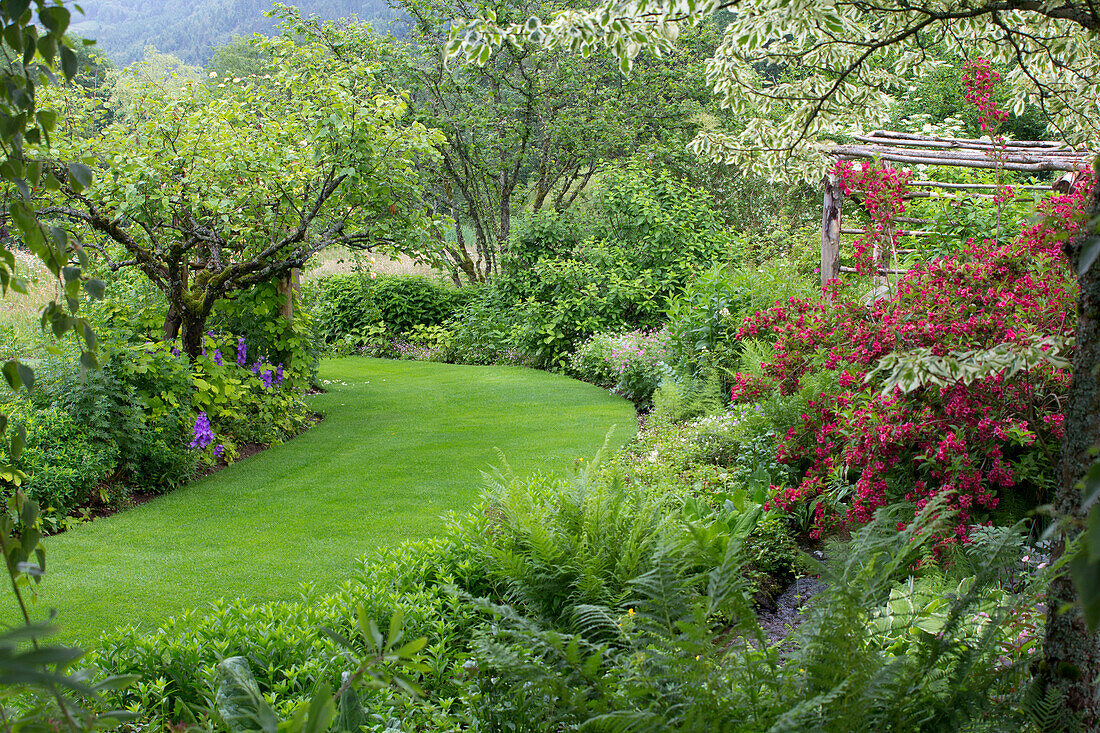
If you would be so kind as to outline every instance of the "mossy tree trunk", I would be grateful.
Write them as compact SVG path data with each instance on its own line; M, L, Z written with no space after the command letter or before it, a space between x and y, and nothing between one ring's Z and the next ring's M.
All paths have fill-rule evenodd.
M1061 454L1061 479L1056 492L1054 506L1063 531L1056 540L1052 553L1056 560L1063 555L1067 546L1081 531L1084 521L1083 496L1078 484L1093 460L1091 451L1100 439L1100 261L1079 276L1078 319L1072 383L1065 415L1065 432ZM1079 609L1077 593L1069 574L1063 574L1052 583L1047 596L1047 619L1044 642L1043 682L1062 691L1066 708L1083 717L1081 730L1097 730L1100 725L1100 699L1097 694L1100 677L1100 635L1089 630ZM1086 234L1066 246L1071 265L1077 273L1083 243L1090 237L1100 235L1100 186L1095 186L1090 198Z

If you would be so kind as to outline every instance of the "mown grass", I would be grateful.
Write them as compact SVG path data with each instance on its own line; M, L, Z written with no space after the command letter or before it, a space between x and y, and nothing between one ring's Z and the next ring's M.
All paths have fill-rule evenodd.
M616 448L633 434L637 426L631 405L595 387L552 374L513 367L478 367L349 358L322 362L321 376L330 382L327 393L312 398L312 406L326 414L325 420L304 434L180 490L119 514L83 525L47 540L47 575L39 590L35 616L57 607L64 638L88 644L103 630L125 623L150 625L189 607L201 607L217 597L241 597L261 601L296 597L301 582L335 587L352 573L354 560L373 548L431 535L441 530L443 513L468 507L476 499L482 483L479 473L497 462L498 447L514 470L565 469L577 459L592 457L614 425L611 441ZM14 608L3 616L14 622Z

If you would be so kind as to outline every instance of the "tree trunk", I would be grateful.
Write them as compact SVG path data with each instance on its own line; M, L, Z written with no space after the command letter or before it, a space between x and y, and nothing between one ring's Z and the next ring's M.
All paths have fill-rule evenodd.
M1079 280L1078 318L1072 380L1065 416L1065 432L1061 452L1061 479L1055 495L1055 514L1064 529L1055 541L1053 559L1061 558L1068 543L1080 533L1084 516L1082 505L1083 496L1078 484L1091 463L1090 450L1100 438L1100 289L1100 262L1096 262ZM1100 635L1089 631L1077 604L1078 598L1070 577L1065 573L1053 581L1047 596L1047 618L1043 650L1044 660L1042 680L1045 686L1058 688L1064 693L1064 704L1070 711L1083 717L1081 730L1096 730L1100 721L1100 702L1097 695L1097 681L1100 677ZM1086 234L1067 246L1071 266L1076 273L1082 244L1087 237L1100 235L1097 219L1100 214L1100 186L1096 186L1090 197Z
M840 276L840 238L842 222L843 193L838 184L835 176L829 174L824 180L823 215L820 269L820 281L823 288L831 280Z
M279 294L282 299L280 303L280 316L284 318L289 322L293 322L294 308L294 299L295 295L300 289L298 268L293 268L278 281L277 288Z
M207 318L204 314L187 312L182 319L182 350L188 357L191 362L195 361L202 352L204 335Z
M178 308L174 305L170 304L165 318L163 327L164 339L167 341L173 341L178 337L181 323L181 319Z
M480 279L475 264L468 251L462 226L461 220L455 215L456 247L452 250L451 254L456 270L454 274L456 285L461 285L456 271L463 272L472 286L479 283Z

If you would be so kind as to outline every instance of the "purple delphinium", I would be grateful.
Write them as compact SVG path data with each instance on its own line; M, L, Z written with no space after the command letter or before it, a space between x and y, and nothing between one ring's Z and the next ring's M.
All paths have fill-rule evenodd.
M210 426L209 421L205 412L201 412L197 415L193 431L194 435L190 447L202 450L211 444L215 438L214 434Z
M213 453L215 457L221 457L224 452L224 445L219 444L215 446Z
M237 361L238 366L243 367L247 364L247 346L244 337L240 337L238 342Z
M272 385L273 378L273 374L272 369L268 368L264 369L260 376L265 388L270 389Z
M215 362L218 366L223 366L223 359L219 349L215 349L214 352L213 358Z
M177 346L173 345L171 349L171 351L172 355L176 357L180 356L181 352L179 348Z
M284 378L283 365L282 363L278 363L276 371L276 383L278 386L282 386Z

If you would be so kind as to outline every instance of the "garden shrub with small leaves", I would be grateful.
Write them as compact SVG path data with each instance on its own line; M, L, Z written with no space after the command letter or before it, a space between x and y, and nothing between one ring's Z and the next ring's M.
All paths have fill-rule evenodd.
M281 718L289 715L323 683L339 689L342 673L354 670L356 665L326 632L326 628L351 639L356 633L358 607L381 627L396 613L403 618L406 638L428 637L421 658L428 668L416 678L428 697L419 701L393 695L386 689L367 691L361 696L368 715L367 730L386 731L388 720L401 719L405 729L443 730L457 723L450 706L456 707L468 657L468 639L476 614L447 589L456 583L474 586L480 571L470 561L467 553L449 539L438 539L382 550L366 559L354 576L335 590L324 593L305 583L298 599L257 605L243 600L224 601L168 619L155 630L124 627L103 637L87 660L107 673L138 675L139 683L110 695L108 703L138 712L147 725L168 725L205 720L213 701L219 660L236 656L245 657L263 694Z
M376 275L366 272L327 275L308 287L304 300L312 318L317 322L321 340L328 345L346 339L361 347L370 341L370 330L380 324L384 329L383 336L391 340L405 337L417 327L440 327L479 293L475 287L455 288L425 276Z
M99 493L108 489L103 487L118 463L119 445L111 439L105 440L86 425L82 425L72 414L56 406L39 409L26 400L9 401L5 406L10 430L26 430L26 443L19 457L11 456L7 443L0 443L0 458L25 474L20 486L27 497L39 503L47 526L58 526L69 512L100 498Z

